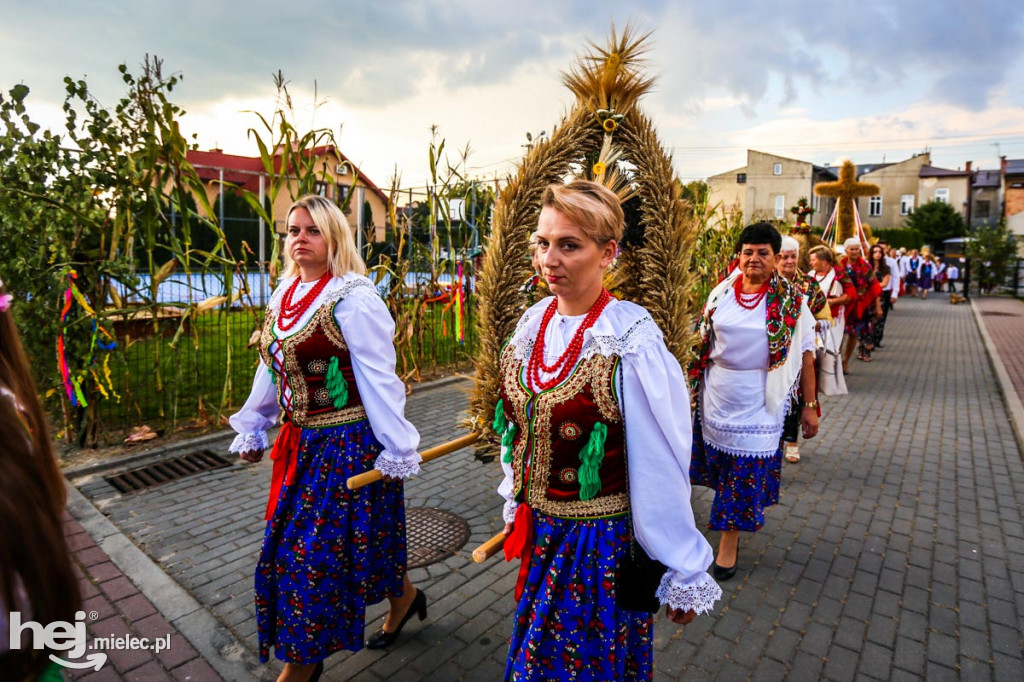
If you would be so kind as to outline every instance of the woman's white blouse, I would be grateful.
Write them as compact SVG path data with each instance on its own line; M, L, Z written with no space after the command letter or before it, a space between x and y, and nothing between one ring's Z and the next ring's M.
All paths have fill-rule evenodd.
M396 358L393 342L394 324L389 312L368 278L349 273L332 279L310 307L289 331L281 331L278 321L275 326L277 338L287 338L301 330L324 303L335 299L334 316L349 349L357 387L372 430L384 449L375 461L375 468L392 477L404 478L419 472L419 435L416 429L404 416L406 394L404 384L395 374ZM230 424L238 434L230 448L233 453L269 447L266 432L274 425L281 411L275 386L270 372L260 360L249 398L238 412L230 418ZM272 297L269 309L278 310L282 293L294 280L289 278L282 281ZM315 282L300 283L295 295L298 299L313 287ZM271 350L276 362L282 362L280 344L274 344ZM290 387L284 386L285 396L290 395Z
M773 456L777 450L789 401L784 401L774 415L766 407L766 388L770 356L766 327L766 300L762 299L756 308L748 309L740 306L733 295L726 295L713 313L713 336L706 378L701 398L701 424L705 442L728 454L763 458ZM802 339L794 339L790 352L815 352L814 324ZM804 300L801 304L800 314L813 318Z
M682 370L665 345L663 335L646 310L636 304L612 299L594 325L585 334L581 360L594 354L619 355L622 392L618 399L625 426L631 511L635 536L647 553L669 567L658 591L658 600L670 606L699 613L709 612L722 593L707 571L714 557L711 547L696 527L691 501L689 470L692 436L689 397ZM566 317L555 313L545 335L545 363L551 365L563 353L586 315ZM523 316L510 343L516 345L516 357L525 360L533 346L544 310L552 299L548 298L532 306ZM512 466L503 462L505 477L498 491L505 499L504 519L513 522L516 504L512 498Z
M832 311L831 334L829 349L837 351L841 348L841 346L845 332L845 305L840 305L838 309ZM833 276L829 289L826 293L827 298L838 298L844 294L843 286L838 276ZM808 274L813 275L821 285L828 275L822 276L812 269Z

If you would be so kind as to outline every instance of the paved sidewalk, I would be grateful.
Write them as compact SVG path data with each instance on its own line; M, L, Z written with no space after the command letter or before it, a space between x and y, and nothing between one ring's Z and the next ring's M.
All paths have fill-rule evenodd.
M68 671L70 678L85 682L101 682L111 680L151 681L178 680L212 681L222 679L188 642L177 629L168 622L152 603L112 561L77 520L67 516L65 520L65 536L74 555L74 564L83 601L82 609L86 615L88 641L93 642L95 637L114 638L170 638L168 647L159 653L154 650L107 649L108 660L98 669L73 669ZM70 661L83 662L85 657L81 657Z
M1011 379L1018 396L1024 396L1024 301L1015 298L983 296L975 296L971 300L973 305L979 309L984 323L998 350L1001 359Z
M826 400L821 436L802 445L803 461L784 468L781 504L769 510L763 531L742 537L738 576L728 583L717 611L681 629L659 617L655 629L656 679L831 679L1020 680L1024 675L1021 632L1024 621L1024 465L971 308L936 296L926 301L902 298L889 319L885 345L870 364L852 361L848 396ZM408 506L438 507L461 515L470 524L471 540L454 558L409 574L429 597L429 619L423 624L411 620L399 644L386 653L365 651L331 656L325 680L500 680L510 628L515 565L495 559L480 567L469 559L473 547L501 528L497 465L480 463L466 450L425 465L424 474L407 485ZM270 466L265 462L255 466L237 465L130 495L120 495L98 476L72 481L104 514L253 654L256 642L252 600L252 573L261 538ZM407 411L428 447L456 436L468 384L451 384L412 394ZM699 524L706 521L711 493L698 487L693 498ZM379 605L368 612L369 628L375 627L386 607ZM251 671L272 679L275 668L271 664Z
M996 375L1020 447L1024 450L1024 301L1013 298L975 296L972 300L972 305Z

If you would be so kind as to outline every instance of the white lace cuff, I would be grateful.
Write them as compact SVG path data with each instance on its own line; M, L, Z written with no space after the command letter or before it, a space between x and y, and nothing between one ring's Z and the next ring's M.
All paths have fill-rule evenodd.
M721 598L722 592L721 588L711 575L705 572L698 575L695 580L687 582L679 573L671 569L665 573L656 594L660 602L673 608L688 611L692 610L697 614L710 613L714 606L715 602Z
M377 457L374 464L374 468L381 472L385 476L400 479L404 479L410 476L420 473L420 469L419 462L423 460L417 452L414 456L409 456L403 457L384 452Z
M229 452L234 453L238 453L252 451L262 451L269 447L266 431L259 431L254 433L238 434L229 447Z
M513 500L506 500L503 507L503 519L505 523L513 523L515 519L516 511L518 503Z

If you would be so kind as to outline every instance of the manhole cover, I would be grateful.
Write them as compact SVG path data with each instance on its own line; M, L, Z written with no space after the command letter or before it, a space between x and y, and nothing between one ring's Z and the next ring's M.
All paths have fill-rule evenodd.
M231 463L219 455L208 450L203 450L172 458L114 475L104 477L104 479L122 493L130 493L183 478L200 472L229 467Z
M406 517L408 552L408 568L418 568L434 564L452 556L467 543L470 534L468 524L458 515L438 509L419 507L406 509Z

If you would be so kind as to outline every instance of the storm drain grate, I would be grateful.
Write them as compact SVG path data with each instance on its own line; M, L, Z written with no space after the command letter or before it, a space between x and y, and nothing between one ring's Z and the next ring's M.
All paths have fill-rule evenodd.
M231 466L231 462L209 450L204 450L173 458L103 478L121 493L131 493L180 479L197 473L219 469Z
M452 556L467 543L470 534L468 524L458 515L438 509L419 507L406 509L406 517L408 552L407 568L419 568L439 562Z

